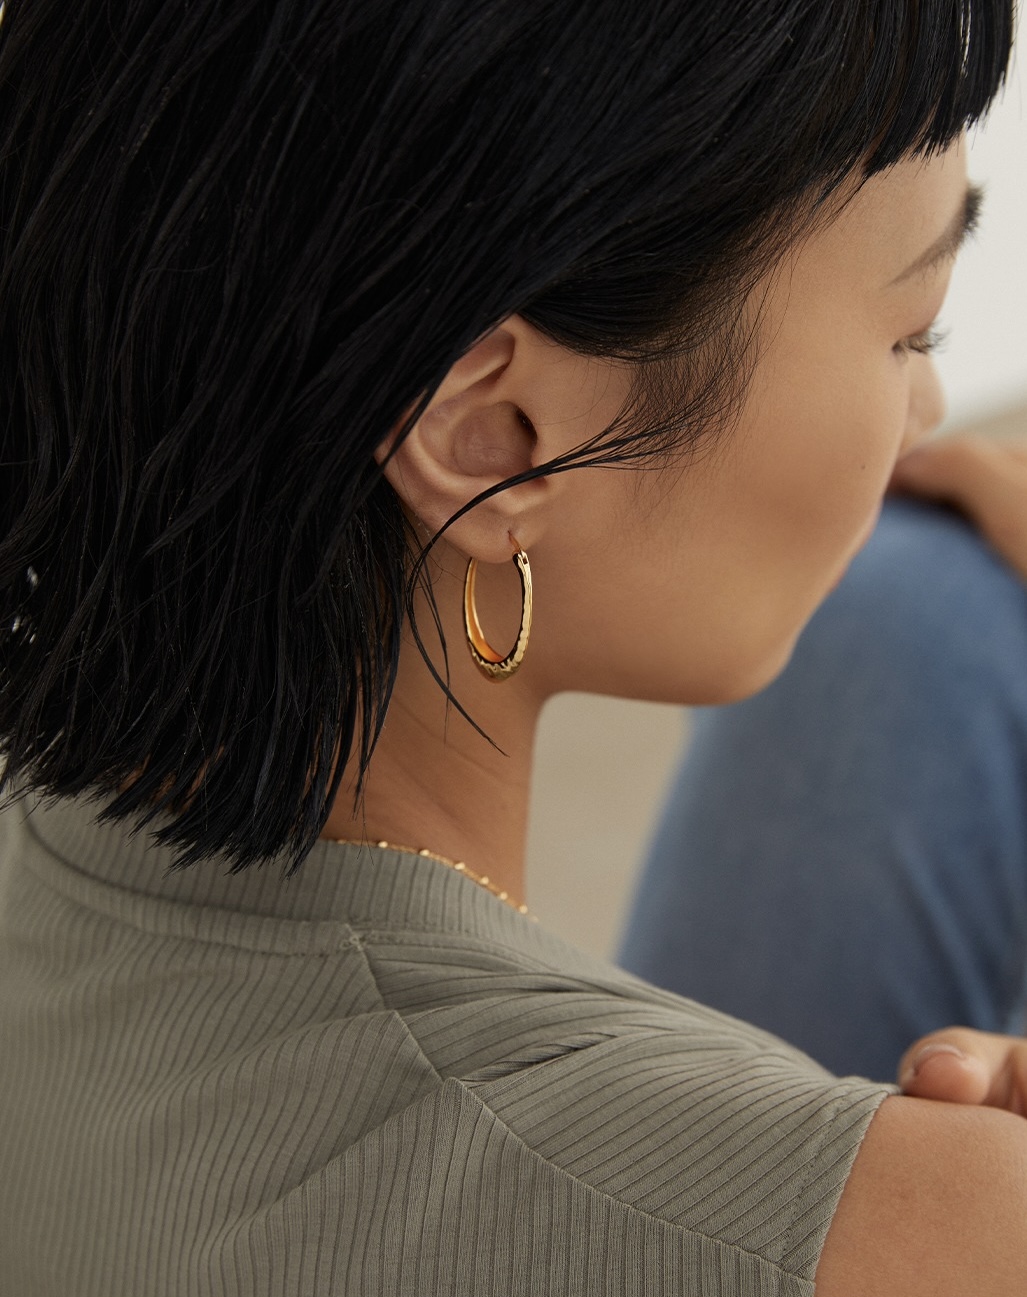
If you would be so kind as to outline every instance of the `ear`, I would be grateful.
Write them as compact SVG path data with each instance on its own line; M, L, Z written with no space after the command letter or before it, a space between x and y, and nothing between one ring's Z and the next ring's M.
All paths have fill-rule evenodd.
M418 422L397 446L393 434L376 449L376 460L384 465L385 476L405 504L433 534L477 495L502 481L542 464L567 447L550 446L531 413L540 392L539 367L561 350L516 315L479 340L451 369ZM498 493L463 516L445 534L447 540L465 554L493 564L505 562L511 557L511 533L525 550L532 546L544 531L547 508L563 487L560 476L534 479Z

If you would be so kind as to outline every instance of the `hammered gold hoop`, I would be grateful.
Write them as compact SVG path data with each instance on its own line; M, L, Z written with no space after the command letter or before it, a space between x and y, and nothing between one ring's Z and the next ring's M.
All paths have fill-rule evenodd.
M517 568L522 590L522 607L519 631L515 645L505 657L492 648L485 637L479 621L475 604L475 581L478 561L473 558L469 561L465 577L464 592L464 610L465 632L472 659L486 677L495 681L506 680L516 672L524 658L532 621L532 587L530 567L527 554L518 546L512 560Z

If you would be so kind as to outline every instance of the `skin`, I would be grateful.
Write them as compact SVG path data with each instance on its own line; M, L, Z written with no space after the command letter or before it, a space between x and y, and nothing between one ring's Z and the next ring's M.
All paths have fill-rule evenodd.
M912 274L903 273L954 226L966 193L965 157L960 144L928 161L909 160L847 193L839 213L795 247L761 286L763 352L735 428L700 452L656 472L580 470L522 484L483 503L453 525L433 551L432 576L450 653L450 681L456 696L499 747L490 747L445 701L408 634L404 642L397 683L359 814L354 815L351 774L323 831L326 838L385 840L461 859L521 901L532 748L541 709L555 693L578 690L681 703L731 701L761 689L783 669L804 625L869 535L899 458L919 445L942 418L943 403L931 360L901 345L927 329L942 306L952 266L951 254ZM1027 1125L1014 1114L1022 1100L1023 1060L978 1033L931 1038L961 1049L964 1059L937 1049L906 1070L909 1092L967 1106L900 1096L886 1099L868 1130L842 1196L817 1269L817 1297L1012 1297L1027 1292ZM421 420L388 461L385 472L424 541L486 487L577 446L610 424L629 397L631 372L622 365L578 356L550 342L514 315L456 363ZM1027 576L1027 536L1019 521L1027 485L1022 458L1001 460L972 447L955 453L922 449L895 476L895 486L958 500ZM468 556L479 559L478 606L485 633L502 652L515 640L520 605L512 538L531 556L536 616L523 667L501 685L481 677L464 646L461 587ZM441 668L439 645L426 641Z
M354 816L349 788L337 800L323 836L382 839L464 860L521 900L532 747L541 709L549 698L568 689L679 703L729 702L760 690L782 670L804 625L870 534L897 457L924 438L944 414L939 384L929 357L903 351L901 341L926 329L942 306L952 260L924 275L892 283L950 225L967 189L965 157L959 145L928 162L910 160L846 193L842 212L800 243L758 289L764 349L735 428L660 471L576 470L508 489L457 521L433 551L432 573L450 652L451 684L460 701L503 751L491 747L452 712L407 634L388 720L371 767L361 816ZM625 365L579 356L549 341L515 315L456 363L425 414L388 463L386 473L425 541L486 487L565 452L606 428L629 399L633 372ZM498 685L481 677L463 646L462 585L468 556L479 558L478 601L484 631L503 652L514 640L521 605L510 535L529 552L534 580L534 621L524 666L511 680ZM428 637L437 665L442 652Z
M892 485L908 492L954 505L964 512L1012 567L1027 580L1027 437L1022 436L999 442L987 437L968 435L925 446L905 458L897 468Z
M900 1061L898 1079L907 1094L959 1103L995 1107L1027 1118L1027 1041L1020 1038L956 1027L933 1033L919 1040L907 1050Z

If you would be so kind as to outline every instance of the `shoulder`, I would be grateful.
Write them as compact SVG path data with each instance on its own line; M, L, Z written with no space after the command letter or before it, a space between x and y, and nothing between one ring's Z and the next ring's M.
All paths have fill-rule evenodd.
M816 1297L967 1297L1018 1297L1027 1291L1027 1121L996 1109L957 1106L894 1096L883 1102L867 1131L840 1200L816 1271Z
M888 1089L856 1079L837 1080L781 1046L778 1052L725 1027L723 1035L708 1023L703 1030L622 1029L603 1037L567 1042L564 1050L520 1058L517 1067L464 1077L462 1084L535 1154L589 1188L660 1221L736 1249L799 1280L811 1281L824 1238L865 1130Z

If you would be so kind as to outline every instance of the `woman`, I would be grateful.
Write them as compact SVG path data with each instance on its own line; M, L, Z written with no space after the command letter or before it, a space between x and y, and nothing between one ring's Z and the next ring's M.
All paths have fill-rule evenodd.
M927 354L955 252L974 215L960 137L996 93L1010 49L1012 5L785 0L692 8L662 3L257 3L24 5L8 1L2 37L4 491L0 582L7 598L0 721L16 803L4 815L0 990L3 1085L0 1263L11 1290L36 1293L663 1294L1019 1293L1027 1276L1027 1128L1009 1112L921 1103L859 1078L836 1079L780 1041L570 951L522 912L521 862L533 729L545 699L568 687L685 702L742 698L780 672L803 625L870 533L893 463L937 422L941 402Z

